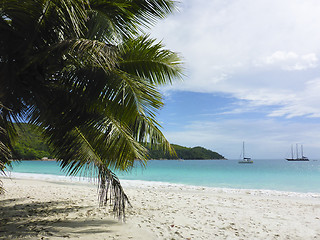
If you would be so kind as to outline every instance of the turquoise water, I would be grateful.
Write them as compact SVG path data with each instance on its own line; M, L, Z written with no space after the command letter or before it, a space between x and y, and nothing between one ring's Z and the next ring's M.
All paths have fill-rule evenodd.
M320 161L300 162L288 162L285 160L257 160L252 164L240 164L235 160L187 160L183 161L169 160L151 160L145 168L138 166L128 173L117 173L120 179L164 182L182 184L201 186L228 188L251 189L262 189L286 191L299 192L311 192L320 193ZM18 164L16 162L13 167L12 172L36 174L65 175L61 172L57 163L48 161L24 161Z

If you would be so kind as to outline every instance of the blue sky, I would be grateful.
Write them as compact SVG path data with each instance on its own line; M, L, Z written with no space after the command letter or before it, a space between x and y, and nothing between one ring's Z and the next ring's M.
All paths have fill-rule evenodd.
M185 76L183 80L161 89L165 99L165 107L159 112L159 120L163 127L163 131L170 142L190 147L202 146L220 153L228 158L239 158L242 141L246 142L246 151L253 159L263 159L267 158L278 159L285 158L289 153L291 144L299 143L304 144L305 154L314 159L320 158L320 16L320 1L316 0L205 0L182 0L179 5L179 11L156 24L150 31L152 36L160 40L170 49L181 54L185 63Z

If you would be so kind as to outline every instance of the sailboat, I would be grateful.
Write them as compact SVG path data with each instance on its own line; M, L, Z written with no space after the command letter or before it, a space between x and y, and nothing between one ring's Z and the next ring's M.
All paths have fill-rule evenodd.
M294 154L293 145L291 145L291 158L286 158L287 161L309 161L309 159L303 155L303 146L301 143L301 157L299 157L298 144L296 144L296 158L294 158Z
M238 161L238 163L253 163L253 162L250 157L245 157L245 145L243 141L242 159L243 160Z

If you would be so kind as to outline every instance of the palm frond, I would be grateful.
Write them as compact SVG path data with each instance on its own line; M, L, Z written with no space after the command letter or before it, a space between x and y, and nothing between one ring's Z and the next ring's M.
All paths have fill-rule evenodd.
M84 134L77 128L71 133L65 135L70 135L62 141L59 141L63 150L62 152L56 152L57 157L62 153L65 158L68 151L72 157L78 156L76 159L70 158L59 159L60 165L70 175L75 175L79 174L91 177L97 177L99 185L99 199L101 205L106 206L109 201L113 206L113 211L119 219L125 219L125 208L126 204L130 205L129 200L122 187L119 180L113 172L108 168L108 164L106 160L101 158L100 154L97 150L88 140ZM58 144L56 141L54 144Z
M152 84L158 85L162 85L170 83L175 79L178 79L182 77L183 68L183 64L180 57L175 53L171 51L164 49L161 42L155 43L156 39L152 39L147 35L131 39L127 39L124 43L120 45L122 59L120 67L123 70L128 73L133 74L140 78L147 80Z
M11 159L12 146L10 136L13 137L14 129L14 128L11 122L7 122L5 118L3 117L2 113L5 108L1 102L0 103L0 174L1 174L5 175L5 171L8 166L11 166L10 157ZM3 194L4 192L3 184L1 180L0 181L0 194Z
M12 149L13 151L12 144L12 139L16 136L16 132L13 124L11 121L7 121L7 119L5 119L1 113L3 112L3 108L0 107L0 170L3 174L6 167L6 166L10 165L10 160Z
M98 12L104 16L104 19L108 21L107 26L111 29L116 33L118 33L120 38L125 37L130 37L137 34L138 32L151 25L154 24L157 19L160 19L165 17L169 14L176 9L176 1L164 0L134 0L130 1L120 0L89 0L92 11Z
M126 205L127 203L130 207L131 206L130 202L121 185L119 180L115 174L108 169L105 169L105 171L100 171L99 174L99 195L100 205L105 206L110 202L112 204L113 202L113 212L117 214L118 219L122 219L121 218L125 219L125 211Z
M91 67L102 67L105 71L109 71L115 67L115 62L117 59L117 49L115 46L101 42L97 40L81 39L77 39L79 40L75 41L69 54L71 56L74 58L79 58L84 65L88 62ZM79 59L76 59L78 63Z
M114 205L114 210L118 217L124 216L124 208L129 202L113 170L129 171L138 159L143 165L147 158L147 150L142 143L154 144L169 152L173 152L164 136L156 119L157 112L163 105L162 97L157 88L158 85L170 83L176 78L180 78L182 74L182 64L178 55L164 48L162 44L147 36L138 37L138 33L175 9L175 1L167 0L42 0L0 0L0 169L2 173L9 162L15 131L13 123L26 120L39 126L53 148L62 168L70 175L85 174L98 177L100 193L100 202L105 205L109 199Z

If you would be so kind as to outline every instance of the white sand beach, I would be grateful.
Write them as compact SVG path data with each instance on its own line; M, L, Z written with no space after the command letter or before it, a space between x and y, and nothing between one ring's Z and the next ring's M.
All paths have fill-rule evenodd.
M267 239L320 239L320 194L301 194L270 191L219 189L162 184L139 184L142 182L124 181L124 188L134 208L128 208L126 222L120 222L107 210L98 206L97 193L96 187L90 184L58 182L29 179L2 179L6 190L5 194L0 196L0 239L144 239Z

